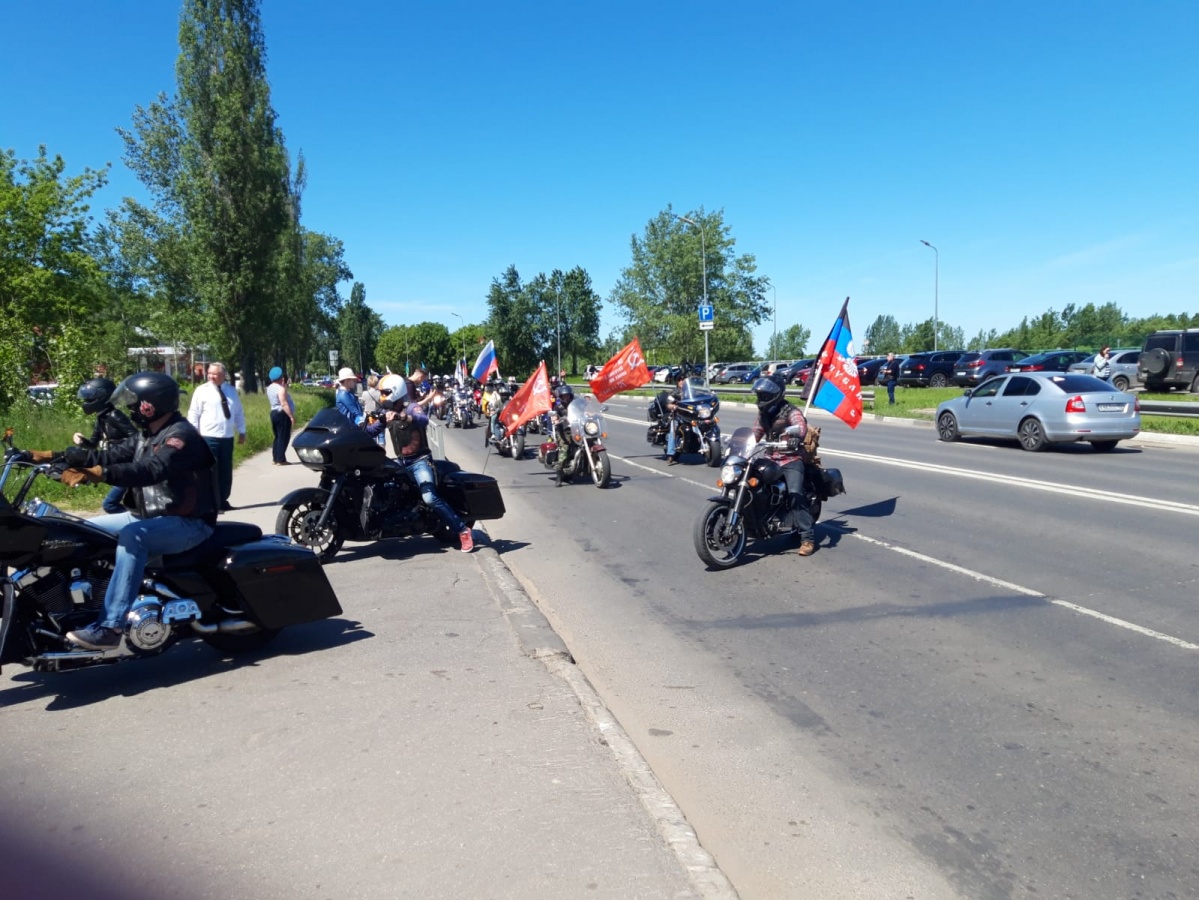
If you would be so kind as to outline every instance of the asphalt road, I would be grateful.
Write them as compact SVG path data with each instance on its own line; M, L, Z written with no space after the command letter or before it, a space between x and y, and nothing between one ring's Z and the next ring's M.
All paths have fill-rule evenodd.
M613 400L607 409L614 484L603 492L584 482L558 489L537 461L486 457L478 429L446 434L451 458L500 478L510 513L487 530L509 548L504 559L524 581L743 897L1199 897L1196 729L1199 620L1193 613L1197 569L1192 537L1199 515L1195 449L1128 444L1107 455L1077 445L1031 455L1008 443L939 444L931 428L867 420L855 431L822 414L824 462L841 468L849 493L825 504L818 554L802 560L787 538L757 548L740 567L707 572L691 546L691 526L717 475L696 457L669 469L645 440L644 401ZM726 434L752 418L748 410L725 405L721 420Z

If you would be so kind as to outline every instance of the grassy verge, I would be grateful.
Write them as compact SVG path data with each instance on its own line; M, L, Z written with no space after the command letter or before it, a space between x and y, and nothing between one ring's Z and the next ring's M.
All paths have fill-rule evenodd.
M13 427L15 446L22 449L61 449L71 445L71 436L76 432L91 435L94 419L86 415L72 402L45 407L24 404L0 415L0 427ZM247 436L245 444L235 444L234 465L253 455L268 449L274 440L269 417L269 404L265 394L243 396L242 401L246 418ZM97 509L109 486L104 484L70 489L43 477L35 486L37 496L63 509L80 510ZM302 427L318 410L332 405L334 397L333 391L314 389L297 389L292 391L295 401L297 426ZM5 485L5 495L11 497L21 479L13 477L15 484Z

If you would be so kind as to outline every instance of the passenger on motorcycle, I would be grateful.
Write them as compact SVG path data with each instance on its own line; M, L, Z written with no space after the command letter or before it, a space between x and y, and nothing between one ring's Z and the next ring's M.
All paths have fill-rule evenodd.
M804 462L801 449L808 425L803 412L786 400L783 376L773 375L756 380L751 388L756 395L759 417L753 428L756 439L774 441L787 440L788 448L772 451L769 457L780 465L788 491L790 511L788 524L798 530L801 542L798 554L805 557L813 554L816 549L813 518L803 494Z
M490 438L498 444L503 439L503 432L500 423L500 413L504 405L504 401L499 390L500 384L498 376L493 372L482 395L481 406L483 414L490 420Z
M94 378L82 384L77 393L84 412L97 417L90 439L78 432L74 434L72 440L74 444L88 450L101 448L137 435L138 429L124 414L114 408L110 401L116 386L109 378ZM105 513L119 513L123 511L121 501L125 488L113 487L101 503Z
M551 411L551 418L558 447L555 487L561 487L565 480L563 467L567 464L571 442L567 420L567 410L574 397L573 391L569 384L563 381L554 391L554 399Z
M386 376L380 383L384 416L398 461L407 468L419 488L425 504L459 535L461 550L469 553L473 548L473 537L471 531L447 503L438 496L435 489L435 475L427 437L428 415L419 402L394 402L391 398L397 386L387 380L393 376Z
M91 524L118 537L114 567L105 597L103 618L88 627L66 633L68 641L92 651L119 647L127 616L139 593L148 557L181 553L201 543L212 534L218 510L215 460L204 439L179 411L179 387L171 377L159 372L141 372L127 378L112 394L112 405L127 408L140 433L102 448L69 447L62 455L69 466L60 478L67 486L104 481L127 490L126 503L135 510L91 518Z

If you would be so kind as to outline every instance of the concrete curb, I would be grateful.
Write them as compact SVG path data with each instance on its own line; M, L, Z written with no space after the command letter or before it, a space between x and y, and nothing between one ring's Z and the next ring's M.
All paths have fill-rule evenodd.
M577 667L569 649L530 595L494 549L483 544L475 550L476 559L486 584L512 626L524 653L542 662L551 674L563 680L570 688L628 783L689 878L697 893L705 900L738 900L738 894L708 851L702 847L696 834L682 812L586 677Z

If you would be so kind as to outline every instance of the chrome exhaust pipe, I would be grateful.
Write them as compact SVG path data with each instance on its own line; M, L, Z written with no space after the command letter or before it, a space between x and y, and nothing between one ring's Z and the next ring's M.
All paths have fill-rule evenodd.
M205 624L195 620L190 623L195 632L200 634L233 633L254 631L259 630L261 626L248 620L240 619L233 619L214 624Z

